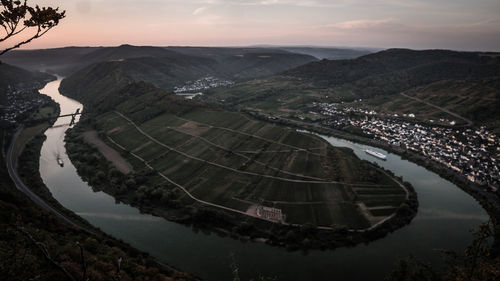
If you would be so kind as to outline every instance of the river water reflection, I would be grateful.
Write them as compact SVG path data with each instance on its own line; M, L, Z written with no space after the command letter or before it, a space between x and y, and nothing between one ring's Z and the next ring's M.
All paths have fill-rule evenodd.
M272 247L259 243L242 242L232 239L195 231L188 227L146 214L141 214L136 208L116 202L114 198L102 192L94 192L88 184L81 180L67 156L64 144L64 136L70 120L61 118L46 133L47 139L43 145L40 160L40 172L43 180L54 196L62 205L73 211L104 231L174 266L199 276L206 280L231 280L231 271L230 266L234 259L239 267L242 280L263 276L278 276L280 280L381 280L392 268L397 259L411 254L437 265L441 259L436 249L462 249L469 243L472 237L469 230L488 220L487 214L475 200L453 184L433 173L398 156L379 149L331 137L322 137L335 146L350 147L360 158L375 162L411 183L416 189L420 205L417 215L411 224L390 234L384 238L365 245L331 251L288 252L284 249ZM58 89L61 79L47 84L41 92L51 97L60 104L62 114L75 112L76 108L84 108L80 103L59 94ZM387 161L379 160L362 152L366 148L388 154ZM64 160L64 168L58 165L56 159L58 155Z

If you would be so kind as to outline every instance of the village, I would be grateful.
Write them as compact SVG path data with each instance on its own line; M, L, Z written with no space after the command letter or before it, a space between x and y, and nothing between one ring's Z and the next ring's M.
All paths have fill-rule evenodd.
M33 110L42 106L47 102L47 97L38 93L38 85L31 87L19 87L7 86L5 94L5 103L2 105L0 105L0 122L12 125L16 124L20 122L25 119L29 113L33 112Z
M463 175L471 182L488 187L490 191L498 194L500 185L500 173L499 169L500 157L500 139L494 134L490 132L483 126L478 128L454 127L456 121L450 120L439 120L443 122L447 122L450 126L428 125L410 121L415 118L415 114L410 113L403 117L387 114L380 114L374 111L348 107L342 107L337 104L329 103L312 103L313 113L318 113L325 117L320 123L326 126L338 129L349 127L355 127L361 129L362 133L374 139L383 141L389 144L419 153Z
M208 76L197 80L193 82L191 81L187 82L184 86L174 88L174 93L178 94L185 93L191 93L218 87L222 87L229 86L234 84L234 82L226 80L219 79L211 76Z

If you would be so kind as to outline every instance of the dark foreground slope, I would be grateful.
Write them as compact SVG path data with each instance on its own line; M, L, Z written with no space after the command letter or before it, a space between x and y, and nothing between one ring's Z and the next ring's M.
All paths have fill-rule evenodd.
M57 112L57 104L46 97L40 107L23 107L28 110L25 119L17 118L17 125L23 124L27 127L20 135L13 146L13 161L21 154L16 164L19 174L25 184L47 202L57 207L59 212L70 218L76 224L72 225L67 224L54 215L38 207L25 194L18 190L11 180L6 164L10 160L6 158L15 129L13 124L0 126L0 147L2 151L0 155L0 275L2 280L163 280L196 280L187 274L173 270L167 266L161 265L147 255L101 232L59 205L51 196L39 176L39 154L44 139L43 131L50 125L44 121L38 121L37 115L42 117L45 107ZM0 80L3 86L7 84L8 95L12 94L9 89L15 87L16 103L33 106L32 101L41 94L31 93L52 76L33 73L3 64L0 68ZM7 107L12 105L10 98ZM117 270L119 260L121 269Z
M121 280L195 280L186 274L172 271L171 269L159 265L146 254L140 252L94 229L92 231L96 234L91 234L83 230L72 227L62 222L52 214L40 209L14 186L10 179L5 166L5 159L1 156L0 172L0 274L3 280L73 280L78 280L85 276L91 280L111 280L116 277L117 263L121 258ZM31 183L41 182L36 164L28 167L22 162L21 167L25 173L31 173ZM44 138L39 137L34 140L31 152L36 154ZM0 132L6 135L6 141L10 135L2 128ZM36 186L29 186L33 188L43 188Z

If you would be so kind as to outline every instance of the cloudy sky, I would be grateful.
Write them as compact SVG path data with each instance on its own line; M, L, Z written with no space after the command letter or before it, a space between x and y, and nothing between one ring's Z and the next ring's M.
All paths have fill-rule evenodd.
M443 48L463 50L485 50L500 51L500 0L226 0L29 0L28 3L44 6L57 6L67 11L67 16L56 29L31 44L29 48L41 48L74 45L91 46L128 44L141 45L190 45L235 46L263 44L377 47L405 47L418 49L431 48Z

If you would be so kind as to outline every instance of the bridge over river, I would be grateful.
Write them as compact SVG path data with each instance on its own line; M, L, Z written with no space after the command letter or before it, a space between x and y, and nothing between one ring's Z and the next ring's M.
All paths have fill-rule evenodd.
M77 108L75 112L74 113L64 114L56 116L52 116L45 119L46 120L48 121L56 119L54 120L56 120L60 118L69 117L71 117L71 122L70 120L69 126L71 126L75 124L75 119L77 115L81 115L80 108ZM61 125L55 125L54 127L63 126Z

